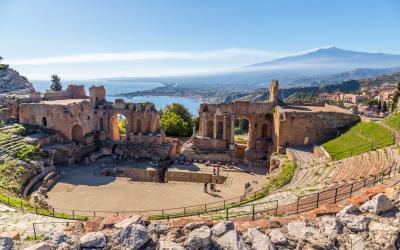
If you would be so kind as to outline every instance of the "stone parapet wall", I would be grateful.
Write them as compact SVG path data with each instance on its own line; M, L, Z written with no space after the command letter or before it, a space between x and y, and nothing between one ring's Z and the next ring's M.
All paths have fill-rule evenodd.
M84 87L83 85L69 85L66 90L60 91L46 91L43 95L43 99L46 100L53 100L72 99L82 99L87 98Z
M158 168L149 167L143 168L145 167L116 167L114 168L109 168L103 169L101 173L102 175L111 176L127 177L132 179L136 181L155 182L160 182L160 179L162 170Z
M197 148L204 149L224 150L228 149L227 148L227 142L223 140L214 139L210 138L204 138L194 137L193 140L193 144L196 145Z
M119 143L114 145L115 149L114 150L116 154L122 157L130 159L142 158L158 160L165 160L170 159L175 157L172 154L174 145L166 143L162 144L156 144L134 143Z
M161 134L149 134L147 135L130 133L129 138L130 142L135 143L155 144L160 144L164 143L165 137Z
M166 172L165 176L165 180L166 182L175 181L185 182L208 183L223 184L227 178L226 177L221 175L217 176L212 175L211 173L203 172L184 171L180 170L168 169Z
M360 119L357 115L341 112L299 112L293 111L287 112L283 111L283 113L279 112L277 113L275 125L276 129L277 146L283 147L290 146L298 146L318 144L337 136L339 130L350 126L358 122Z

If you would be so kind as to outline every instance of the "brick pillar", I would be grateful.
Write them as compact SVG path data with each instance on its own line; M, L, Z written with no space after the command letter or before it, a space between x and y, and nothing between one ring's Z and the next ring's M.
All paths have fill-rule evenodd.
M206 115L204 114L202 114L201 127L201 134L202 138L204 138L206 133Z
M227 117L225 114L223 117L223 140L227 140L226 136L227 124Z
M234 144L234 140L235 126L235 117L232 115L230 116L231 120L231 126L230 143L233 144Z
M249 126L248 147L249 149L253 149L255 146L255 140L257 136L257 128L255 127L256 123L256 119L252 118L250 118L249 121Z
M213 138L216 139L217 137L217 114L214 114L214 118L213 131Z

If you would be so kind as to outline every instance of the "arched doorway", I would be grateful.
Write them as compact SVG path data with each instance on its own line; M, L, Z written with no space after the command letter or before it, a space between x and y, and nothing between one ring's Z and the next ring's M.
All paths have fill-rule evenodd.
M212 121L208 121L207 124L207 135L205 136L212 138L213 138L214 134L213 136L214 132L214 122Z
M46 117L42 117L42 126L46 127L47 125L47 118Z
M138 118L136 121L136 130L138 133L142 132L142 124L141 119Z
M268 138L269 136L268 126L265 122L262 126L262 137L264 138Z
M151 132L152 121L150 117L147 117L146 122L146 132Z
M72 140L76 142L81 142L82 140L83 135L82 133L82 129L80 125L76 124L75 124L72 129L71 136Z
M218 121L217 128L217 139L223 139L223 135L224 131L223 133L224 128L223 123L221 120L219 123Z
M246 119L238 119L235 121L234 134L234 142L236 150L235 155L237 158L242 159L245 157L245 151L248 147L249 135L248 137L249 127L249 121Z
M112 132L112 137L114 141L122 140L126 140L127 136L127 127L128 123L127 119L124 115L120 114L116 114L111 117Z

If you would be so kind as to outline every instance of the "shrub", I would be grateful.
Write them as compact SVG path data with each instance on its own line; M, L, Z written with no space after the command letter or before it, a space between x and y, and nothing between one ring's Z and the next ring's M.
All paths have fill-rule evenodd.
M165 112L161 118L161 123L163 128L167 135L176 136L186 136L188 135L190 130L191 130L191 126L179 116L176 113L172 112L167 112L166 114Z

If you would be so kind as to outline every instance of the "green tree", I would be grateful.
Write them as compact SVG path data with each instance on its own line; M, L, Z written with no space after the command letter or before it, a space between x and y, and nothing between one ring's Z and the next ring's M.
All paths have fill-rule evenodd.
M0 64L1 62L3 59L4 58L0 56Z
M161 124L166 134L172 136L188 136L191 129L191 127L184 119L174 112L170 111L166 112L163 112L163 114L161 118Z
M161 123L162 123L164 130L165 131L167 135L176 136L191 136L192 134L192 130L194 122L193 123L193 118L191 114L186 107L181 104L177 103L173 103L169 105L168 105L163 109L160 112ZM173 113L180 118L185 125L182 125L182 123L177 121L173 119L171 114L168 113ZM182 130L177 133L176 130L171 128L174 124L179 125ZM169 122L173 122L173 124L167 124L167 120ZM163 117L168 114L169 114L167 117Z
M50 87L51 90L56 91L61 91L62 89L61 80L59 76L55 74L51 76L51 79L52 83Z

